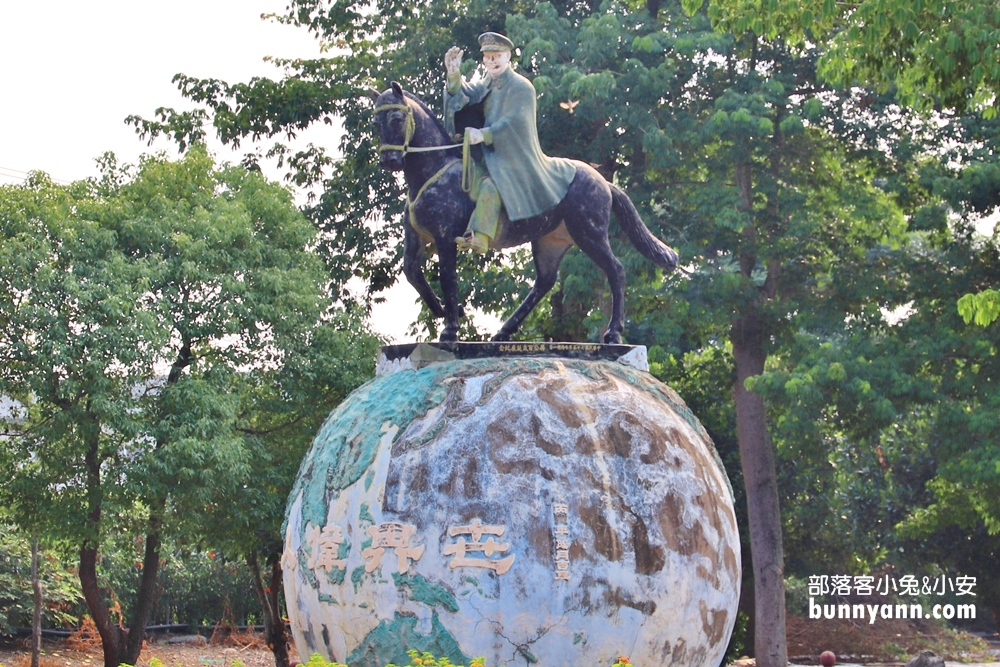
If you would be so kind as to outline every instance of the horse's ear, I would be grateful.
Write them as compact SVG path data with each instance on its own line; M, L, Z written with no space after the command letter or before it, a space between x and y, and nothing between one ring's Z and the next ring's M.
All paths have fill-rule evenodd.
M379 91L372 87L370 87L365 91L365 95L374 102L378 99L380 95Z
M394 92L400 96L404 96L403 91L399 83L395 81L393 81L392 83L391 81L391 86Z

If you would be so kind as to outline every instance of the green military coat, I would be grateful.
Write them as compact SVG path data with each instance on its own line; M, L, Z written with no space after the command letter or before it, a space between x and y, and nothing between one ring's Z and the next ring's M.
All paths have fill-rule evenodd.
M454 134L454 113L466 105L484 101L485 121L483 151L487 169L498 190L510 220L519 220L537 215L562 201L577 170L569 160L549 157L543 154L538 140L536 124L536 92L531 82L508 67L504 73L495 78L490 77L470 83L457 76L448 82L445 92L445 106L446 128L449 134Z

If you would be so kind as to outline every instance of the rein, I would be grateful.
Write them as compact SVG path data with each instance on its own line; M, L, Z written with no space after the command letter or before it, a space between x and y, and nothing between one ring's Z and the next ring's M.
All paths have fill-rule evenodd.
M440 146L420 147L411 147L409 144L416 129L416 125L412 108L408 104L402 104L386 104L378 106L373 110L375 114L383 111L396 110L403 110L406 114L404 141L402 145L396 145L384 144L379 147L379 152L390 151L401 151L404 156L408 153L424 153L459 148L463 148L462 163L462 177L461 188L466 194L470 191L475 169L470 156L470 145L468 132L461 143ZM448 162L423 184L412 201L407 196L407 203L410 225L428 242L433 242L433 238L427 236L426 232L419 227L414 208L427 188L441 178L446 172L457 160L452 159Z
M427 188L433 184L438 180L458 161L453 159L448 162L437 172L424 183L418 191L415 198L411 200L407 195L407 206L409 214L409 222L413 228L423 236L427 233L419 227L414 208L421 198Z
M414 153L431 152L462 147L463 143L440 146L422 147L410 147L409 144L415 131L416 126L412 108L408 105L404 104L387 104L379 106L374 109L374 113L391 110L398 109L405 111L406 115L404 142L402 145L390 145L384 144L379 148L379 152L394 150L395 151L401 151L404 155L409 152Z

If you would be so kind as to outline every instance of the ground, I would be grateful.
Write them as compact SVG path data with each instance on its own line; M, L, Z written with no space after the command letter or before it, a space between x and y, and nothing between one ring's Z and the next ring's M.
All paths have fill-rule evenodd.
M836 654L840 663L849 662L870 664L903 662L927 650L951 662L974 663L994 663L1000 660L1000 636L985 637L955 630L927 620L892 620L878 619L876 623L854 620L812 620L789 615L786 628L788 654L791 661L802 664L817 664L819 653L828 649Z
M956 667L960 661L963 667L1000 667L1000 637L995 635L986 639L915 621L884 621L871 625L857 622L824 620L820 623L791 616L788 623L788 648L791 661L800 665L817 665L820 651L832 650L837 654L839 667L847 667L853 663L879 664L883 667L899 665L923 650L931 650L949 661L948 667ZM164 640L147 643L138 662L139 667L147 667L152 658L158 658L165 667L241 667L271 667L275 661L259 636L240 632L221 641L167 644ZM101 667L103 660L97 640L80 638L58 642L45 642L40 667ZM27 643L0 643L0 667L30 667L30 654ZM732 667L753 667L753 660L738 660ZM658 667L650 664L636 667Z
M240 644L235 642L190 644L147 643L137 664L142 667L149 666L151 658L158 658L165 667L239 667L240 662L247 667L270 667L274 665L273 655L262 642L256 641ZM48 642L44 642L40 667L102 667L103 656L98 646L68 646L66 641ZM30 649L22 644L0 644L0 667L30 667Z

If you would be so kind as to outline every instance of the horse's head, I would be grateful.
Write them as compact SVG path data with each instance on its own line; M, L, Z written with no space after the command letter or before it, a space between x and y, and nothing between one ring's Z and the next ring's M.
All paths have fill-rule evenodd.
M379 150L381 167L394 171L401 171L404 166L404 158L415 129L414 112L400 86L397 82L392 82L391 87L380 94L373 90L369 91L368 95L375 103L374 118L381 143Z

